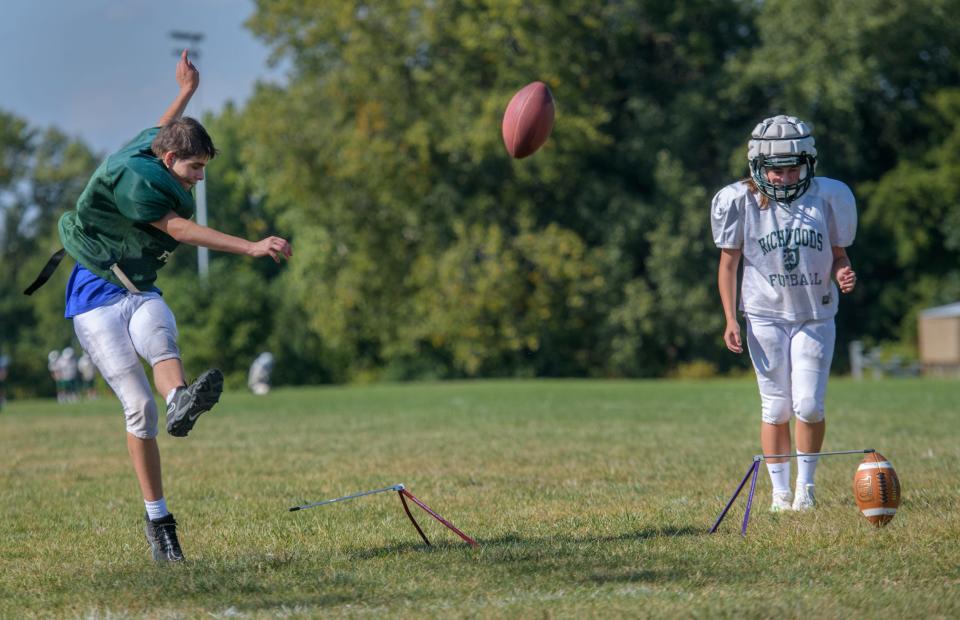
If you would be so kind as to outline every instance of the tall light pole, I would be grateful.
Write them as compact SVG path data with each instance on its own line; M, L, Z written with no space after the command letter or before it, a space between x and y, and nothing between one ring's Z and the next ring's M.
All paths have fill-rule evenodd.
M172 31L168 34L173 40L184 42L195 64L199 64L200 52L198 47L205 37L204 33L196 32ZM196 184L197 223L203 226L207 226L207 210L205 184L205 179ZM207 248L198 246L198 272L201 279L206 280L209 269L209 252ZM174 50L175 55L179 57L183 48ZM199 88L197 108L200 108Z

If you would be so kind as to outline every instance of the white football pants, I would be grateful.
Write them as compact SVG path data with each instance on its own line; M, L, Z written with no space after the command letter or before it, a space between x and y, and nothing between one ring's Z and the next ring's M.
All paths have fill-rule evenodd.
M114 303L85 312L74 317L74 329L81 344L121 402L126 419L126 431L142 439L156 438L158 431L158 413L151 386L139 358L146 360L151 366L168 359L181 358L176 342L178 332L173 314L159 294L152 292L140 294L127 294Z
M833 319L792 322L747 315L747 341L749 353L756 372L761 399L763 421L772 424L785 424L795 415L804 422L815 423L824 419L824 400L834 349L836 331Z

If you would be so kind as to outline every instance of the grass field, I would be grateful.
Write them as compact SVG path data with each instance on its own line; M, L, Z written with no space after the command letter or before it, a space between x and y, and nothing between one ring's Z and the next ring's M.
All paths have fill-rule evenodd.
M823 458L817 474L819 507L814 513L770 515L770 481L763 470L748 536L739 536L745 494L715 536L706 533L758 450L759 400L753 380L626 382L572 381L446 383L278 390L264 398L230 392L185 440L161 436L166 491L188 561L179 566L153 564L140 528L143 508L125 449L122 415L115 399L60 407L51 401L13 402L0 415L0 617L98 618L508 617L819 617L960 618L960 382L909 380L859 383L834 379L828 397L827 450L876 448L895 463L904 495L899 514L887 528L876 530L856 511L850 486L860 455ZM400 483L480 543L474 550L419 511L415 513L434 546L424 547L392 492L292 514L288 506Z

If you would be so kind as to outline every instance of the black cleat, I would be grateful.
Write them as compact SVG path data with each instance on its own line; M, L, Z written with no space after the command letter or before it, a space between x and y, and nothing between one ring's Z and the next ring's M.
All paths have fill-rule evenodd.
M185 437L193 427L200 414L211 409L218 401L223 389L223 376L221 371L216 368L203 372L190 386L177 388L173 398L167 408L167 430L172 436Z
M145 514L145 532L146 538L151 547L153 559L158 562L166 561L175 562L185 560L179 544L176 532L176 522L171 513L159 519L151 520Z

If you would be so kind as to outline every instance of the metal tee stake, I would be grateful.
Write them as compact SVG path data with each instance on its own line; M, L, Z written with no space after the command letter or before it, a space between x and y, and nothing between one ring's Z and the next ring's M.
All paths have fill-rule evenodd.
M407 490L401 487L398 491L406 513L424 541L427 545L431 544L415 520L409 509L405 498L408 498L420 507L432 517L459 536L464 541L474 547L479 546L476 541L438 514Z
M290 512L298 511L349 500L369 495L390 491L399 491L404 488L404 484L398 484L392 486L374 490L362 492L327 500L320 501L299 506L289 508Z
M406 514L422 539L428 546L432 546L430 542L413 516L408 506L406 499L408 498L431 516L456 534L463 540L472 546L477 547L477 542L441 516L407 490L404 484L401 483L387 487L363 492L289 508L290 512L313 508L353 499L369 495L390 491L397 491Z
M747 526L749 518L750 510L754 494L757 475L761 458L760 456L755 456L753 462L719 516L710 530L710 533L715 533L724 518L745 485L748 479L752 477L751 488L744 517L741 534L745 536Z
M800 456L824 456L873 453L876 449L868 448L869 449L810 453L798 453L763 455L754 455L752 464L715 522L709 531L711 534L716 532L720 524L747 482L748 478L751 479L751 483L741 529L741 535L745 537L751 511L752 504L755 494L756 483L761 461L770 458L796 458Z

